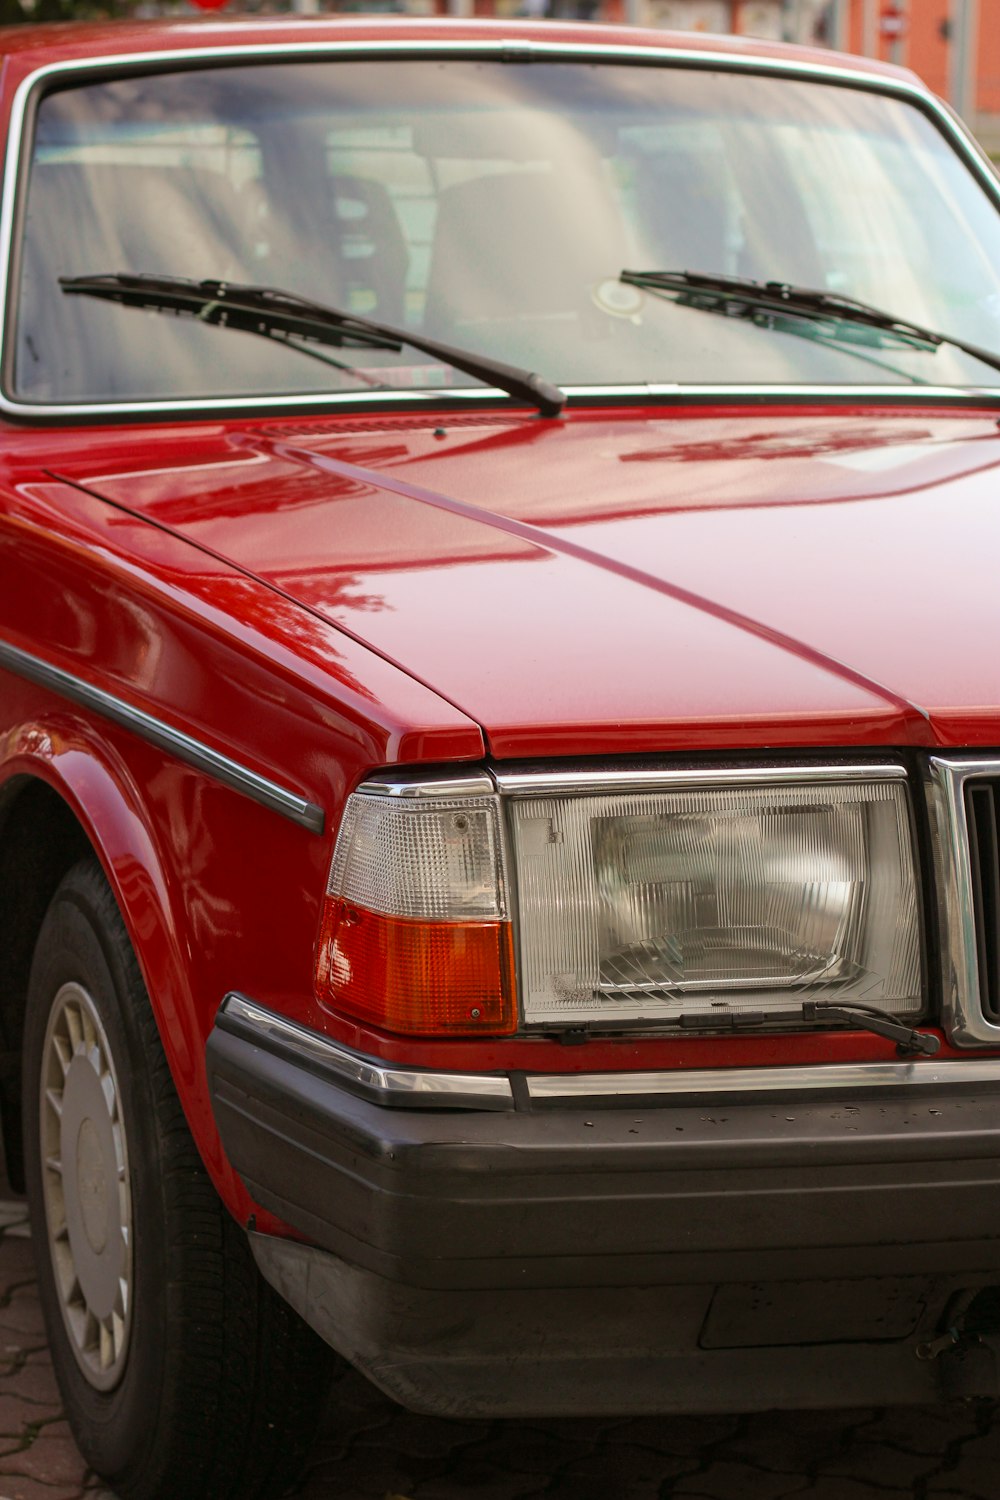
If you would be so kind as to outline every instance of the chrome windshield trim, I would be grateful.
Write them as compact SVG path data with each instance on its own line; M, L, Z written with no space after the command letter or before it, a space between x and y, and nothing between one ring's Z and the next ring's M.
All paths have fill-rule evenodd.
M669 44L646 45L582 42L505 36L500 32L481 38L448 36L448 22L436 21L441 33L417 38L352 39L346 31L340 38L323 37L303 42L218 44L109 54L44 64L25 77L17 88L10 127L21 126L27 97L38 84L68 75L147 68L168 71L175 65L234 59L266 61L344 57L348 59L428 56L484 58L492 56L509 61L556 58L607 59L618 61L772 74L843 83L859 88L909 97L932 106L954 131L958 119L924 87L901 72L899 76L844 64L810 61L802 57L745 54L725 47L700 49Z
M530 408L494 386L439 388L415 391L357 391L345 392L140 402L53 404L19 402L0 391L0 412L39 423L64 418L220 415L247 413L267 415L288 411L315 411L319 414L374 410L391 413L423 406L440 413L443 403L484 407L505 406L512 417L536 415ZM892 405L939 404L973 408L1000 401L1000 384L996 387L940 387L908 384L902 385L723 385L671 384L562 386L570 402L620 402L741 402L806 403L817 400L849 404L864 399Z
M1000 399L1000 386L933 386L908 382L900 385L816 384L781 385L777 384L685 383L678 382L627 385L561 386L567 396L582 401L598 398L637 400L641 399L693 401L699 399L730 400L771 398L775 400L820 398L848 402L858 398L880 399L900 403L932 401L942 402L971 403Z
M533 415L528 405L513 405L513 398L497 388L485 386L480 388L460 388L406 392L380 391L360 391L340 394L282 395L191 400L107 403L43 404L18 402L0 393L0 411L38 421L61 417L89 417L119 415L123 417L241 413L270 414L283 411L339 408L389 410L424 405L440 411L442 400L481 405L512 402L511 413Z
M501 793L514 797L649 791L689 787L729 786L751 784L757 786L800 784L826 785L846 782L907 781L907 771L902 765L889 762L845 762L841 764L764 763L650 767L591 767L575 769L494 769L496 784Z
M972 891L972 874L964 789L971 780L1000 777L1000 759L962 755L929 755L924 774L936 880L941 946L942 1018L946 1032L957 1047L1000 1046L1000 1025L990 1021L983 1012L979 991L979 973Z
M956 115L916 82L838 65L787 57L746 56L724 51L544 40L498 35L481 40L450 38L442 27L442 36L407 40L318 40L269 44L210 45L149 52L125 53L47 64L30 73L17 87L11 111L0 208L0 335L6 348L12 241L17 195L26 147L24 125L28 104L35 91L54 80L117 70L156 69L210 62L380 58L432 56L540 60L598 59L665 67L685 67L760 74L836 84L889 95L911 103L931 117L1000 210L1000 180ZM476 404L509 403L511 398L496 388L460 388L411 392L375 392L135 402L30 403L17 400L0 387L0 413L16 419L39 422L76 418L259 413L377 407L391 411L421 404L440 407L442 400ZM931 401L962 406L1000 400L1000 387L821 385L647 385L564 387L568 396L583 399L692 399L780 401L873 399L890 403ZM524 408L511 404L512 413Z
M843 1064L792 1065L784 1067L673 1070L652 1072L555 1075L527 1075L527 1090L530 1100L543 1101L698 1095L734 1095L833 1090L854 1093L864 1090L905 1087L915 1089L1000 1082L1000 1058L949 1062L880 1062Z
M963 387L919 385L910 382L898 385L830 384L781 385L777 384L677 383L577 386L566 384L561 387L568 397L584 400L600 397L610 399L725 399L759 399L769 396L781 400L793 397L797 400L818 397L848 401L861 397L896 400L977 401L1000 398L1000 387L980 386Z
M336 1074L341 1080L381 1096L381 1102L415 1106L513 1108L513 1091L507 1075L461 1074L397 1066L355 1052L236 993L226 995L218 1015L255 1035L262 1046L273 1041L302 1058Z
M187 734L76 676L6 642L0 641L0 667L49 690L123 727L142 739L227 786L314 833L323 833L325 816L323 809Z

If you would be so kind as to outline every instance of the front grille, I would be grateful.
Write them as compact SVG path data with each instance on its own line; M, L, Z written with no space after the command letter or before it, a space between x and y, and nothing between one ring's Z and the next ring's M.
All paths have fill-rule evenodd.
M968 832L971 893L979 983L979 999L983 1014L991 1020L1000 1022L1000 838L998 834L998 812L1000 808L1000 782L977 780L966 783L965 797Z

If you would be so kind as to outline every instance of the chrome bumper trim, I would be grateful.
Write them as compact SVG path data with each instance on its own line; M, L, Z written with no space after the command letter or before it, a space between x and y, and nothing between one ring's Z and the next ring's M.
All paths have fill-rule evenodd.
M724 1096L800 1092L814 1096L826 1090L849 1093L900 1087L916 1090L1000 1083L1000 1058L941 1062L921 1061L802 1065L588 1074L527 1074L524 1081L530 1102L580 1102L587 1099L624 1100L643 1098L669 1099L703 1095ZM270 1042L333 1073L345 1083L377 1095L378 1102L403 1107L511 1109L514 1103L511 1081L506 1075L448 1073L393 1065L353 1051L238 994L230 992L223 1002L219 1016L226 1030L234 1030L263 1045Z
M905 1087L919 1089L960 1085L1000 1083L1000 1058L949 1062L887 1062L677 1070L661 1072L554 1075L529 1075L526 1081L529 1098L539 1101L683 1096L688 1095L738 1095L831 1090L855 1092L864 1090Z
M392 1065L353 1051L238 994L230 992L223 1001L219 1017L239 1023L239 1030L256 1034L260 1041L270 1040L298 1056L336 1074L344 1082L380 1096L380 1102L406 1106L513 1108L513 1091L507 1075L447 1073Z

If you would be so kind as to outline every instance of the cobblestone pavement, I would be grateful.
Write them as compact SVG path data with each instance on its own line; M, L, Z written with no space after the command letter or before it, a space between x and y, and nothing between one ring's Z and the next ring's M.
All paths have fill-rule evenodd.
M897 1496L926 1500L1000 1500L1000 1418L990 1409L900 1409L610 1421L457 1422L415 1417L394 1405L350 1371L338 1381L323 1429L296 1500L779 1500L802 1496L817 1500L869 1500ZM0 1500L116 1500L97 1477L87 1471L63 1418L42 1327L23 1204L0 1200Z

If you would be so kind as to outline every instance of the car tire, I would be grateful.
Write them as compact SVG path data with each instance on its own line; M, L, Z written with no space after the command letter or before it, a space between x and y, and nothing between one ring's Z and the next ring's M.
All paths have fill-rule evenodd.
M70 1424L87 1463L125 1500L249 1500L282 1495L296 1476L317 1426L335 1357L259 1276L243 1229L232 1220L213 1188L189 1132L162 1048L143 980L116 901L98 865L89 859L75 867L57 888L41 927L30 976L25 1029L23 1094L26 1182L42 1300L54 1366Z

